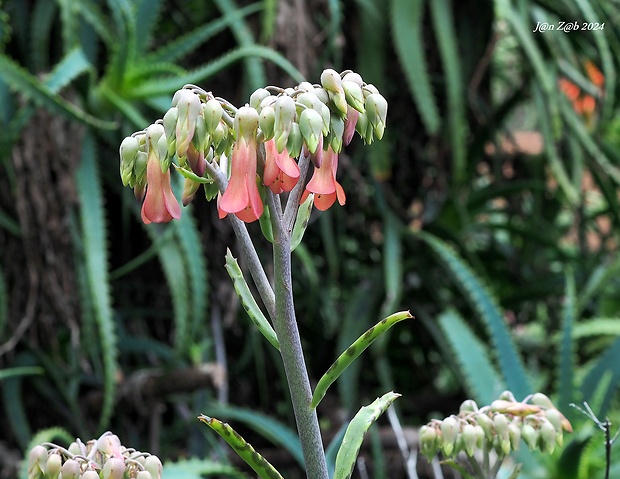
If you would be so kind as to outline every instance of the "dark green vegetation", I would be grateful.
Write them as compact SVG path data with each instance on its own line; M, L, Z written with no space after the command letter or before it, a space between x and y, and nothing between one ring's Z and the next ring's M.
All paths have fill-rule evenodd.
M292 423L280 372L269 357L277 353L247 319L224 268L226 248L236 249L228 223L219 221L214 206L197 199L180 220L162 227L143 227L131 192L122 188L118 172L118 146L124 136L162 116L175 89L192 82L241 106L256 87L316 78L323 68L352 69L377 86L390 102L386 138L368 148L356 148L357 137L343 155L339 179L347 193L347 206L312 216L303 242L295 251L296 302L310 369L316 382L340 351L381 318L397 310L410 310L417 319L403 322L348 368L318 407L326 428L336 434L343 418L391 388L404 395L396 404L401 425L417 426L455 411L465 396L484 402L508 387L518 396L544 390L573 422L575 435L566 437L566 448L541 465L538 457L525 458L524 476L538 464L546 477L600 477L605 463L599 433L567 404L588 400L597 415L620 424L620 295L618 247L620 228L620 128L617 79L620 62L620 7L611 1L345 0L178 1L170 0L5 0L0 2L0 375L3 408L0 414L0 464L7 468L41 429L37 440L95 437L110 428L126 443L171 460L190 457L227 459L227 452L195 417L202 412L228 421L270 460L291 464L277 468L290 478L299 472L297 442L284 440ZM382 461L380 435L371 427L366 455L373 477L404 477L399 460ZM603 30L532 33L538 22L606 23ZM572 103L558 86L570 80L580 96ZM605 78L588 74L591 61ZM199 474L200 462L186 467ZM582 100L593 97L593 110Z

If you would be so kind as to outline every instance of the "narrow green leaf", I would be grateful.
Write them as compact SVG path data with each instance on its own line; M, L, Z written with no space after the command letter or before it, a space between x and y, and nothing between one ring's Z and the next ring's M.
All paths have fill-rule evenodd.
M133 18L135 23L134 30L140 34L136 36L136 52L140 55L144 54L147 50L150 42L154 41L154 34L157 35L156 27L160 12L162 8L162 0L140 0L134 1L135 11Z
M390 391L369 405L361 408L352 420L347 428L342 444L337 454L333 479L349 479L352 475L359 451L363 440L366 433L370 427L387 408L401 395Z
M193 459L184 459L174 462L167 461L163 466L162 477L176 479L202 479L206 476L219 476L242 479L249 477L234 467L230 465L207 459L191 458Z
M392 36L396 51L421 118L428 133L433 135L438 132L441 122L438 109L432 89L424 51L425 47L423 38L424 18L424 0L392 0L391 11Z
M48 109L53 113L58 113L69 118L78 120L97 128L106 129L111 130L117 128L116 123L99 119L79 109L56 94L48 87L8 57L4 55L0 54L0 77L10 86L38 104Z
M220 418L242 422L261 436L279 448L290 453L299 465L303 468L305 464L300 440L296 433L291 429L277 420L253 410L227 405L219 404L215 404L208 407L210 414L216 415Z
M467 391L471 397L483 404L487 404L497 397L505 389L505 383L493 366L486 347L475 335L455 310L449 310L444 312L439 316L438 321L444 336L453 353Z
M601 399L600 411L598 413L600 417L604 417L608 412L611 402L617 391L620 385L620 369L617 364L620 364L620 338L618 338L601 354L597 358L588 373L583 380L581 387L581 398L592 405L595 391L600 388L603 395ZM610 381L602 388L603 381Z
M69 52L56 64L52 70L46 77L44 82L51 91L55 93L60 91L72 81L83 73L88 71L93 67L86 57L82 49L78 47Z
M396 323L409 318L413 318L409 311L402 311L391 315L385 318L374 326L369 329L341 354L322 377L317 384L311 402L311 408L316 408L325 395L327 390L333 383L354 360L382 334L391 328Z
M21 367L14 367L0 370L0 381L13 377L19 377L29 375L40 375L44 373L44 368L37 366L23 366Z
M277 336L273 328L260 309L253 296L249 288L237 261L229 250L227 250L225 267L232 280L235 289L243 307L252 321L263 335L278 351L280 348Z
M262 479L283 479L279 472L265 459L242 437L233 429L229 425L218 420L201 414L198 418L221 436L235 451L258 475Z
M212 178L202 177L197 175L192 171L172 163L177 172L179 172L184 178L189 179L198 183L203 184L211 184L214 182Z
M299 207L291 236L291 251L294 251L298 247L302 240L308 224L311 215L313 204L314 195L312 192Z
M263 235L270 243L274 244L273 227L271 215L271 209L268 203L265 203L263 214L259 218L259 224Z
M620 318L615 317L613 318L595 318L578 322L572 329L572 338L577 339L598 336L620 336Z
M498 358L501 371L507 386L517 397L524 397L532 391L529 376L525 371L520 357L505 322L500 308L495 299L474 272L451 247L437 237L425 232L418 232L417 235L431 247L454 277L458 286L482 320L491 338L495 354Z
M49 68L50 46L50 40L58 37L53 37L51 33L58 9L58 2L51 2L39 1L34 3L32 10L32 18L30 24L30 53L27 65L31 71L38 73L45 71Z
M81 236L83 241L84 257L88 287L97 324L104 368L104 381L103 402L99 425L100 429L104 429L107 425L111 416L115 398L118 348L117 343L116 330L113 317L108 270L106 235L107 231L104 214L103 196L96 164L96 147L95 140L91 133L85 133L82 150L82 161L76 173L77 191L81 209Z
M556 381L556 389L558 392L558 404L560 408L566 408L569 404L575 400L574 395L574 371L575 367L573 342L572 333L575 321L576 307L576 292L574 276L571 269L566 272L566 283L564 301L561 337L557 375Z

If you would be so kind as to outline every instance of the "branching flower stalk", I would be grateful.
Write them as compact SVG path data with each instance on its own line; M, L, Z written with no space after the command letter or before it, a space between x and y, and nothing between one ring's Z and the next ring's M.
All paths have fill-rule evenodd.
M181 209L171 189L170 170L172 166L185 177L182 203L189 204L202 184L207 200L216 200L220 218L229 217L254 282L278 337L269 341L279 346L305 460L307 477L314 479L328 479L327 466L316 411L296 320L292 288L291 253L303 234L311 207L299 209L310 200L318 210L326 210L337 202L343 206L347 200L344 191L337 179L338 155L357 132L367 144L383 137L387 112L387 102L374 86L365 83L357 73L325 70L318 85L303 82L294 88L266 87L254 92L246 105L237 109L227 101L193 85L187 85L175 94L170 108L162 119L125 139L120 146L120 173L124 185L132 187L137 198L143 202L141 215L144 222L167 222L181 217ZM263 234L273 245L274 285L270 285L245 224L259 220ZM399 395L393 394L375 404L370 413L380 413ZM200 418L214 429L224 431L227 426L207 416ZM252 465L259 474L269 474L264 463ZM395 322L411 316L406 312L391 321L385 329ZM305 179L311 166L314 170L309 181Z

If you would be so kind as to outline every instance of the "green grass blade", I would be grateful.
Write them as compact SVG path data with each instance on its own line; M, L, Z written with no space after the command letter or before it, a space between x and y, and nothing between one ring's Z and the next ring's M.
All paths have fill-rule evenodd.
M466 140L467 128L463 86L465 82L462 77L462 72L457 44L458 38L452 15L453 3L448 0L431 0L430 4L435 34L442 61L446 86L446 91L449 133L452 151L453 163L452 175L456 184L460 184L465 178L466 172Z
M316 408L325 395L327 390L352 362L381 335L391 328L396 323L409 318L413 317L407 310L390 315L369 329L362 335L338 357L319 381L316 386L312 397L311 408Z
M280 449L288 451L298 464L303 468L304 464L303 452L301 446L300 440L295 432L280 422L268 416L252 410L226 405L216 404L209 406L209 412L214 415L230 420L242 422L261 436L280 448Z
M378 418L401 394L390 392L377 399L369 405L361 408L354 418L350 422L339 450L336 459L333 479L349 479L352 475L359 451L363 440L366 433L370 427Z
M489 356L487 347L478 339L459 314L453 310L448 310L439 316L438 321L444 336L455 357L458 367L462 374L463 380L469 395L477 401L484 404L488 404L506 389L504 380L499 375L492 364Z
M13 367L1 370L0 371L0 381L5 380L12 377L20 377L28 375L42 375L45 371L43 367L37 366L23 366L21 367Z
M258 475L262 479L283 479L279 472L265 459L242 437L233 429L229 425L211 417L200 415L199 419L220 435L235 451Z
M111 130L117 128L116 123L99 119L83 111L54 93L51 89L8 57L0 54L0 76L8 85L21 93L39 105L44 107L53 113L62 115L71 119L80 121L96 128Z
M174 479L202 479L206 476L213 476L242 479L248 479L247 475L230 465L206 459L191 458L193 459L184 459L173 462L167 461L163 466L163 470L162 477Z
M428 133L434 135L439 131L441 120L433 91L431 85L430 77L424 52L423 30L424 26L424 0L391 0L391 14L392 36L395 48L408 84L416 104L418 112Z
M419 232L418 236L428 244L438 256L444 265L450 272L474 310L478 313L490 336L495 353L498 359L501 371L507 386L517 397L524 397L532 392L531 384L505 322L500 308L495 299L474 272L451 247L437 237L424 232Z
M575 363L574 359L573 330L576 317L576 295L575 280L572 271L566 271L566 285L565 290L562 323L561 339L559 351L559 359L557 367L556 389L558 392L558 404L560 408L566 408L570 403L575 401L574 394L574 375Z
M103 195L96 163L96 145L95 140L91 133L86 133L83 142L81 163L76 173L77 192L80 206L81 234L88 288L92 302L92 306L97 324L104 370L104 385L102 409L99 424L99 429L104 429L107 425L111 416L115 398L117 363L118 356L116 330L114 322L108 273L107 247L106 240L107 228L105 223Z
M253 45L233 50L199 68L190 71L184 76L165 77L145 82L133 89L128 91L127 98L141 99L154 96L170 95L188 83L195 84L202 82L219 73L243 58L255 56L263 58L270 61L279 67L296 81L303 81L304 77L295 66L280 54L270 48L258 45Z
M229 250L227 250L225 267L233 282L234 287L244 309L247 313L249 317L266 339L278 350L280 349L279 342L275 331L260 309L254 298L252 293L249 288L237 261Z
M612 400L616 393L620 384L620 369L617 364L620 364L620 338L618 338L598 357L588 373L583 380L581 387L581 393L583 400L592 404L593 395L604 379L610 382L603 391L603 397L601 401L600 412L598 412L599 417L604 417L607 413Z

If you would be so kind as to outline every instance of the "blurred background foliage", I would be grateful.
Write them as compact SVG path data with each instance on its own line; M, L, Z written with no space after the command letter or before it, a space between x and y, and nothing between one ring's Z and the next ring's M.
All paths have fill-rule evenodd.
M299 477L299 448L289 435L293 422L275 353L248 324L223 268L226 246L236 247L228 223L219 221L212 205L198 198L178 223L142 226L137 202L118 178L118 146L123 137L162 116L175 89L192 82L240 106L259 85L293 85L304 78L315 82L325 67L356 70L387 97L390 109L385 139L366 148L356 139L342 156L340 177L347 194L347 206L314 216L303 245L296 250L296 301L311 374L317 379L342 349L378 319L398 309L410 309L418 319L401 325L357 362L322 403L320 414L328 438L360 407L391 388L403 394L395 413L375 430L359 466L373 477L409 477L391 430L400 424L408 433L431 417L452 414L466 396L484 403L508 386L519 399L536 390L545 391L574 422L575 432L565 451L546 459L526 455L524 477L603 478L604 452L599 431L567 405L588 400L597 414L620 424L620 295L618 247L620 228L620 129L617 74L620 63L620 4L604 0L460 0L5 0L0 2L0 385L0 477L12 477L30 441L96 436L110 428L127 444L161 455L172 478L231 473L206 461L231 462L228 452L195 420L199 412L236 422L256 447L291 477ZM576 24L579 30L534 32L538 22Z

